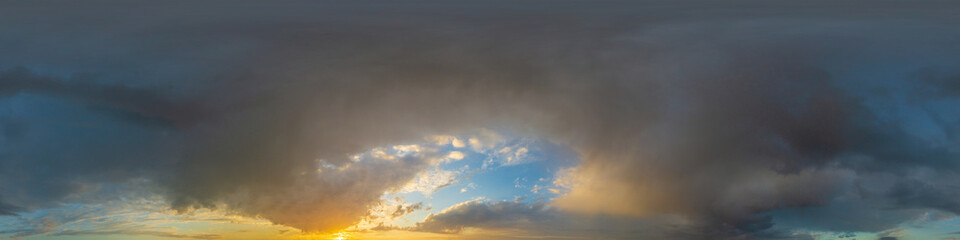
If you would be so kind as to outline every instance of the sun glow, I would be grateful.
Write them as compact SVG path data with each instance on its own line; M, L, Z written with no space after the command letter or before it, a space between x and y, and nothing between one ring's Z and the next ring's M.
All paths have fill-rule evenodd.
M349 239L349 233L344 232L341 232L334 234L334 238L331 239L338 240L345 240Z

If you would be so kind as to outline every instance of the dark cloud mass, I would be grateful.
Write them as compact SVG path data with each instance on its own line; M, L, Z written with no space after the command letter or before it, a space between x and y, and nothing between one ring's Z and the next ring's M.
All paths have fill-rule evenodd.
M531 205L510 201L506 201L491 203L486 203L478 201L472 201L455 206L439 214L429 216L423 223L419 223L414 227L418 230L434 232L453 233L457 233L462 231L467 227L494 228L523 228L522 224L531 222L544 221L554 218L549 214L556 214L544 208L544 203Z
M722 239L808 238L788 233L794 228L834 231L881 231L916 217L913 211L960 213L958 75L960 48L956 17L960 4L948 1L895 2L743 1L736 3L679 1L611 2L558 1L486 2L451 1L367 2L289 1L273 4L249 2L155 3L96 1L92 3L31 1L0 4L0 216L71 201L74 194L92 191L91 185L145 179L178 210L217 206L309 231L338 231L360 221L384 191L397 190L428 164L429 155L410 156L394 162L351 162L349 156L371 148L417 140L433 134L456 134L486 127L506 128L521 135L536 135L578 151L582 163L566 176L568 192L556 199L532 205L516 202L470 202L431 216L411 230L456 233L467 227L487 229L544 228L555 224L608 226L602 234L641 237L629 229L647 228L651 238ZM849 213L875 217L876 222L819 224L817 219L837 213L837 206L859 206ZM314 174L322 162L344 169ZM402 215L424 206L397 208Z

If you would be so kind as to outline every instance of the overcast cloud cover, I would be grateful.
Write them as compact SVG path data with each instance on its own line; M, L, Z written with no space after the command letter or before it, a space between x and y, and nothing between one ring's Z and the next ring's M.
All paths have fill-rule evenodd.
M953 219L960 211L960 34L960 4L950 1L648 1L626 2L556 1L287 1L272 3L225 1L13 1L0 3L0 215L20 215L66 203L96 203L127 193L132 181L143 194L158 197L172 210L215 208L307 231L337 232L365 218L384 192L397 192L448 155L427 148L375 161L357 161L350 157L379 147L423 141L425 137L448 134L483 134L491 129L540 138L576 151L580 162L555 177L556 198L533 201L477 200L455 205L408 227L380 226L384 229L459 234L463 229L520 230L557 236L657 239L752 239L813 238L812 232L882 232L934 219ZM483 148L481 136L475 144L464 139L461 146Z

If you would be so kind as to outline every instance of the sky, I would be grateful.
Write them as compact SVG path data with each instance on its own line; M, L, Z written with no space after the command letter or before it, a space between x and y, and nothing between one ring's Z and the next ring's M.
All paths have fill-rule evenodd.
M0 239L606 239L751 240L755 239L960 240L960 24L960 3L953 1L892 1L678 0L602 1L572 0L476 1L461 0L257 1L36 0L0 2Z

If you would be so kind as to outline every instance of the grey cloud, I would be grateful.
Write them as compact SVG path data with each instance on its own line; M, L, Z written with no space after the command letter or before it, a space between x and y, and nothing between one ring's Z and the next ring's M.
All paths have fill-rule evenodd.
M107 231L95 231L73 230L68 230L62 231L51 234L51 236L99 236L120 235L143 236L148 236L170 238L202 239L221 239L222 235L212 234L199 234L197 235L181 234L169 232L142 230L129 230Z
M372 228L371 228L367 230L374 231L388 231L399 230L403 230L403 228L391 225L386 225L382 223L379 223L378 225Z
M445 233L458 233L464 230L465 227L488 228L499 229L511 227L520 229L524 228L523 224L527 224L533 222L543 221L546 219L554 219L554 217L549 215L556 214L546 209L544 203L530 204L512 201L504 201L491 203L487 203L479 201L471 201L450 208L438 214L429 216L422 222L416 224L414 230Z
M397 207L391 215L390 214L391 218L394 218L403 216L418 210L429 209L428 207L425 207L423 202L419 202L414 204L406 206L402 205L398 205Z
M960 96L960 74L954 73L950 71L951 69L944 67L930 67L919 70L916 74L917 79L923 84L918 87L920 92L923 96L950 97Z
M371 148L437 134L450 134L490 126L504 126L521 134L538 135L577 150L584 159L578 173L592 180L556 202L604 214L625 213L633 218L675 213L696 223L687 238L763 236L778 224L761 213L785 209L827 205L850 189L836 186L867 173L891 173L899 187L879 196L906 208L937 208L955 212L955 191L939 179L910 180L904 171L927 166L948 173L957 169L957 150L916 137L885 112L896 110L868 105L871 99L889 99L860 88L881 88L895 92L899 89L865 81L849 74L878 61L935 57L955 59L953 5L904 7L891 3L861 6L783 1L732 9L712 3L599 5L515 3L492 7L462 2L447 2L428 6L399 3L366 3L292 2L285 7L265 8L239 3L228 9L200 4L189 10L147 4L143 9L121 4L92 10L116 25L87 17L88 13L19 2L0 11L4 28L14 29L0 38L13 43L0 62L38 70L11 69L0 74L0 97L27 99L19 104L52 105L38 95L84 106L84 112L58 115L29 115L29 111L7 113L39 126L19 135L44 137L25 146L0 146L3 154L14 153L0 162L2 202L29 208L81 191L84 182L117 181L141 175L157 182L178 210L226 203L232 209L306 230L333 231L357 222L383 191L398 188L426 165L421 158L410 158L395 163L351 162L346 156ZM464 206L462 214L434 215L449 222L427 221L420 228L428 231L456 231L462 226L501 227L495 220L530 221L560 218L542 207L499 203ZM52 118L94 118L92 125L111 131L83 132L83 126L43 123ZM144 125L167 122L175 128L144 130L88 115ZM353 165L345 171L314 174L320 160L338 166ZM106 73L94 83L84 76L62 78L56 71ZM69 24L69 28L28 21L38 15L51 16L51 22ZM84 147L57 154L45 152L68 144ZM474 213L479 221L458 223L456 217ZM588 196L602 196L616 204L594 201ZM55 133L33 132L59 125ZM507 208L517 214L494 214ZM942 123L956 127L955 118ZM886 19L891 13L904 19Z
M881 206L873 205L869 202L849 201L837 201L825 206L814 206L792 209L781 210L772 212L774 222L779 225L799 227L824 231L845 232L878 232L896 227L900 224L921 217L924 211L910 210L896 210L884 209L888 206Z
M195 102L186 101L182 103L173 102L154 89L141 89L118 85L97 84L92 76L78 74L68 79L40 76L25 68L19 67L0 72L0 97L7 97L22 93L47 95L68 100L77 103L122 111L133 118L145 123L155 122L182 125L187 125L197 121L202 111L201 107Z
M955 213L960 213L960 202L955 201L960 197L960 192L955 192L956 185L928 183L912 179L908 179L897 183L887 195L896 202L898 206L913 207L922 207L946 210Z
M955 180L949 175L938 176L930 172L922 170L904 175L897 175L889 173L871 174L862 172L850 185L840 186L843 190L827 203L820 205L776 210L771 212L775 222L786 227L799 227L824 231L847 232L883 232L903 226L921 227L933 222L951 219L957 215L948 205L951 200L946 200L941 196L929 195L923 196L917 195L923 192L937 192L943 194L951 192L947 190L924 190L924 188L949 188ZM911 190L906 188L917 188Z
M21 138L26 134L28 126L22 119L18 119L10 117L5 117L0 119L0 132L5 139L3 139L7 142L12 142L17 140Z
M595 238L614 239L632 239L640 237L653 238L664 237L664 230L652 226L669 225L665 222L650 221L640 224L639 220L613 219L602 217L588 217L572 215L550 208L543 202L528 203L519 201L489 201L475 200L456 205L436 214L432 214L414 226L406 228L384 227L383 230L393 230L397 229L452 234L459 233L468 228L476 228L490 230L515 230L527 231L530 236L545 239L558 239L562 238L585 239ZM508 238L512 236L498 236Z
M16 215L16 211L21 210L21 209L15 206L14 206L0 202L0 215Z
M213 211L198 213L194 212L180 215L167 215L161 211L169 209L161 198L157 197L148 182L142 180L138 183L128 183L123 185L109 184L97 187L99 192L86 192L90 196L77 199L64 200L79 204L63 204L53 208L47 208L14 217L0 217L0 225L3 229L0 233L0 238L6 237L15 239L24 238L47 238L61 236L107 236L111 235L130 236L146 236L168 238L213 239L223 238L219 235L202 233L182 233L176 228L172 228L167 224L189 222L226 223L246 223L244 219L226 216L230 213Z
M461 232L468 228L476 228L490 230L519 230L526 231L533 236L544 239L594 239L598 238L609 239L657 239L668 238L691 239L741 239L746 236L750 239L814 239L810 234L779 230L768 230L769 226L757 226L762 224L773 225L767 217L753 222L754 226L741 226L742 230L751 234L731 237L725 228L722 236L716 234L714 226L706 225L695 226L683 224L681 218L674 216L665 216L643 219L620 218L605 216L591 216L579 215L552 208L542 202L529 203L520 201L485 201L475 200L456 205L437 214L432 214L412 227L404 228L389 226L378 226L376 230L384 231L391 230L410 230L452 234Z

